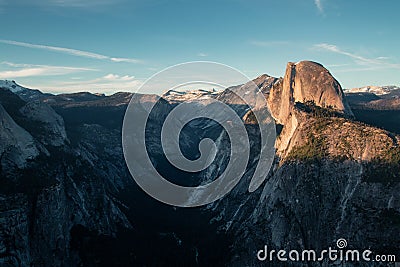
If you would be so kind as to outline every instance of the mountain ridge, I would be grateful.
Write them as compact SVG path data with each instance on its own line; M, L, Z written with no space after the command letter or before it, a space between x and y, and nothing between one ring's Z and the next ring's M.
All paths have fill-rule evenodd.
M261 141L256 123L250 123L251 117L248 110L235 95L235 91L248 85L233 86L212 96L230 106L242 117L251 142L250 159L245 173L237 186L226 197L203 208L187 210L170 207L157 202L140 190L131 178L124 161L121 142L122 117L133 94L123 92L108 96L83 93L56 95L36 95L42 98L27 98L4 88L0 90L1 145L0 200L0 253L0 264L7 265L68 266L91 266L95 261L101 266L134 264L141 265L179 264L208 266L212 263L232 266L259 265L254 252L266 245L272 248L296 249L326 248L339 238L347 238L354 247L367 248L399 254L398 235L400 216L399 135L357 121L357 113L353 117L354 102L347 103L339 82L319 63L304 61L288 64L285 77L279 78L262 75L253 80L266 98L265 107L269 107L281 128L275 146L277 150L272 168L261 187L252 194L248 193L248 185L256 166ZM196 156L197 140L210 136L216 139L218 153L210 168L193 177L205 182L222 172L228 163L230 152L229 139L223 131L209 120L192 122L182 134L182 149ZM159 170L177 179L186 177L169 166L163 156L161 144L157 137L166 116L182 99L165 99L156 95L136 95L133 104L142 109L149 103L159 102L148 123L153 134L146 141L150 158ZM146 250L154 245L168 248L167 253ZM215 112L208 105L206 99L201 100L208 112ZM204 232L214 234L199 238L197 233ZM209 243L216 244L218 248L210 248ZM24 132L20 138L16 131ZM24 147L34 147L33 152Z

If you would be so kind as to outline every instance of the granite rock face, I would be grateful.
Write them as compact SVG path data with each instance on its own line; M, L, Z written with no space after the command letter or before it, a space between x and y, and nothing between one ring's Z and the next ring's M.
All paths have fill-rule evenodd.
M77 266L83 262L78 250L71 247L81 236L76 234L76 229L83 229L96 235L115 236L119 229L132 229L131 223L121 209L124 205L115 196L128 185L132 183L124 164L120 142L120 131L108 129L99 125L81 125L71 132L75 142L72 146L67 137L63 118L45 103L34 100L26 103L11 91L1 89L1 101L7 108L0 104L0 153L1 157L0 180L0 266Z
M225 198L211 205L207 208L216 214L214 219L225 224L220 230L234 236L230 266L329 266L333 263L326 260L320 263L303 263L272 261L260 262L257 258L257 252L266 245L271 249L297 250L312 249L319 251L336 246L336 239L345 238L352 248L369 249L377 253L400 255L397 232L400 231L400 195L398 191L400 183L400 137L390 132L363 124L352 119L352 112L346 102L340 85L321 65L311 62L289 63L284 79L276 80L269 92L268 104L273 116L283 128L276 142L277 153L274 165L263 187L252 194L248 194L247 187L255 164L250 164L239 185ZM381 263L368 263L340 262L341 266L381 266ZM224 151L216 166L225 166L222 159L230 153L221 140L219 150ZM253 142L253 146L257 147L257 135L255 131L250 137Z
M343 90L337 80L321 65L317 63L309 61L302 61L298 63L288 63L283 80L271 89L268 103L272 114L276 119L278 123L283 124L288 121L291 113L296 102L306 103L307 102L312 102L317 106L324 108L329 108L348 115L352 115L351 109L344 98Z
M354 116L345 98L341 85L321 64L309 61L302 61L297 63L288 62L286 70L285 76L274 84L270 90L268 100L268 106L272 115L275 119L277 123L283 125L282 133L279 137L276 146L279 154L285 153L291 141L291 139L296 129L303 120L308 120L303 111L305 106L312 106L321 110L329 110L331 114L336 113L349 118Z
M20 113L29 120L38 123L43 127L42 131L41 136L38 136L40 142L46 145L59 146L63 145L68 141L63 118L58 114L48 105L38 100L36 101L29 102L20 109Z
M319 252L330 247L336 248L336 241L341 238L346 239L350 248L363 250L368 249L378 254L383 253L394 255L399 254L398 239L396 234L399 230L398 220L399 216L399 182L389 187L381 182L369 182L365 180L365 166L350 161L341 163L324 160L319 162L310 163L299 162L287 163L276 169L261 192L258 199L245 202L254 205L252 209L241 213L230 221L229 232L237 233L231 261L231 266L304 266L304 263L274 261L260 262L256 256L257 251L263 249L266 244L270 250L295 250L299 251L312 249ZM340 266L381 266L381 263L365 263L343 262ZM330 266L334 264L327 259L323 262L315 264L308 262L306 266ZM245 211L246 207L241 206L241 210Z
M27 161L33 159L39 155L39 150L36 145L33 137L24 129L17 124L15 122L3 107L0 103L0 126L2 130L0 132L0 146L1 164L3 168L7 168L6 164L7 165L11 164L19 168L23 168L27 163Z

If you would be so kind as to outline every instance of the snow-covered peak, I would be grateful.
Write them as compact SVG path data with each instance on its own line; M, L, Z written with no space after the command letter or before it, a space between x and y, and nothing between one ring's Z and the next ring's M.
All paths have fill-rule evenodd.
M162 96L162 97L170 102L183 102L195 100L199 100L208 99L216 97L219 93L218 91L214 89L210 91L211 90L199 89L183 91L179 91L171 89L171 90L166 91Z
M0 86L1 88L5 88L9 90L14 93L20 92L27 88L25 88L15 83L15 81L5 80L0 80Z
M38 90L34 89L30 89L19 85L14 81L8 80L0 80L0 88L3 88L8 90L17 95L22 99L28 102L34 100L41 99L44 95L44 94Z
M400 89L400 87L396 86L366 86L364 87L348 89L345 89L345 93L372 93L376 95L384 95L388 94L392 91L395 90Z

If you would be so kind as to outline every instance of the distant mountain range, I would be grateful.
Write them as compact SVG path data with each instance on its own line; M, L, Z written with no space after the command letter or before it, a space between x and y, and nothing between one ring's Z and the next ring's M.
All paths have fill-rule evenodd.
M180 145L184 154L191 158L199 157L198 144L205 137L215 140L218 152L211 166L201 172L188 174L172 166L165 157L160 142L161 128L166 117L180 102L199 102L209 112L220 112L210 104L210 99L216 99L230 106L243 121L250 140L250 159L245 172L238 185L222 199L204 207L188 209L172 207L156 201L143 192L132 179L125 163L121 142L121 131L124 114L133 94L121 92L109 96L87 92L53 95L22 87L13 81L0 81L0 266L266 266L305 266L305 263L259 262L255 253L266 245L272 249L311 249L320 250L336 246L336 240L343 238L349 242L349 247L400 256L399 236L400 226L400 107L399 99L400 89L396 87L370 87L358 89L343 90L339 82L320 64L308 61L287 64L285 76L280 78L262 75L253 80L268 101L259 104L258 108L268 108L277 126L276 152L273 165L264 183L253 194L248 192L249 183L257 165L261 145L260 130L248 108L234 93L249 85L234 85L222 91L197 90L184 92L169 90L160 97L145 94L136 96L133 103L139 109L157 101L157 107L147 123L149 135L146 145L152 163L166 179L185 186L206 182L224 171L230 159L230 140L225 131L215 122L203 119L190 122L181 134ZM384 266L380 263L334 262L343 266ZM306 266L331 266L332 262L307 262Z
M400 87L396 86L367 86L363 87L348 89L344 89L344 92L347 93L371 93L377 95L384 95L392 93L395 91L397 91L397 93L400 93Z
M345 91L348 99L354 107L354 108L359 109L384 110L400 110L400 88L395 86L385 86L383 87L370 87L357 89L353 89Z

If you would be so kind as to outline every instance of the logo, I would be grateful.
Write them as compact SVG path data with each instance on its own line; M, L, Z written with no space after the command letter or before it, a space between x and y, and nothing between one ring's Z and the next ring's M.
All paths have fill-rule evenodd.
M329 247L326 249L319 251L311 249L299 251L300 250L287 250L283 249L279 250L269 250L266 244L263 249L259 250L256 255L259 261L281 262L285 262L289 261L294 262L337 262L335 261L344 262L386 262L391 263L396 262L396 255L392 254L375 254L369 249L362 250L352 249L344 249L348 246L347 239L341 238L336 241L337 250L335 247Z
M341 238L337 240L336 244L339 249L343 249L343 248L347 247L347 243L346 239Z
M122 133L123 152L129 170L136 183L150 196L166 204L182 207L194 207L209 204L221 198L231 191L238 183L244 174L249 163L250 153L250 138L243 118L251 118L252 124L259 126L260 138L258 161L249 164L256 165L248 188L249 192L255 191L264 181L272 165L275 153L274 147L276 136L275 123L267 108L267 103L264 95L253 81L237 70L222 64L210 62L189 62L167 68L148 79L133 96L127 108L124 119ZM199 157L195 159L186 158L180 147L180 138L183 130L189 123L202 119L208 119L220 125L224 130L230 142L229 162L222 173L216 177L209 177L211 182L192 187L174 184L159 173L151 156L152 148L148 146L148 140L157 136L154 124L161 128L160 144L162 149L156 153L162 153L171 165L189 175L205 170L214 164L218 154L222 152L216 141L210 138L204 138L198 144ZM209 89L213 88L226 89L223 93L203 96L198 98L186 98L180 90ZM162 91L172 90L176 94L181 94L180 101L172 106L159 96L148 94L157 90ZM201 127L195 131L203 131Z

